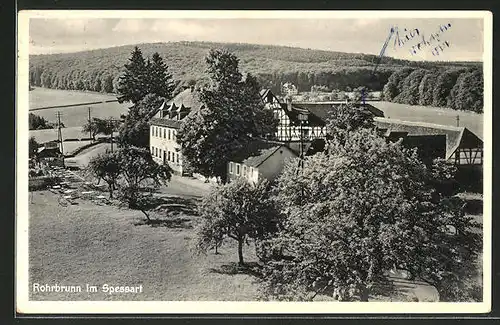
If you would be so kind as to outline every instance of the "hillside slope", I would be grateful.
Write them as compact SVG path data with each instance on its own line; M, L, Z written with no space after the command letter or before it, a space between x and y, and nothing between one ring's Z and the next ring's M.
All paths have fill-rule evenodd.
M400 60L384 57L375 75L371 75L376 59L374 55L337 52L278 46L230 43L192 42L176 42L174 43L159 43L137 44L146 58L157 52L165 59L177 82L205 79L205 57L210 48L225 48L234 53L240 60L241 71L256 75L263 86L278 91L281 83L291 82L298 86L299 91L308 91L314 85L324 85L331 89L339 89L344 90L363 85L375 90L381 90L391 74L402 67L408 66L432 69L454 66L460 67L474 65L481 65L481 63L455 62L440 63L432 62L417 62ZM58 89L89 90L107 92L113 91L124 65L127 61L134 46L130 45L82 52L59 54L30 56L30 78L32 85Z

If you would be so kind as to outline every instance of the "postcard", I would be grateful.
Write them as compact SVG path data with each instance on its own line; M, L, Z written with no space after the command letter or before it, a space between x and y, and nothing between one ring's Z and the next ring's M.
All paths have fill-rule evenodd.
M16 311L21 314L105 314L109 313L218 314L484 313L491 310L492 14L486 11L91 11L38 10L18 13L16 208Z

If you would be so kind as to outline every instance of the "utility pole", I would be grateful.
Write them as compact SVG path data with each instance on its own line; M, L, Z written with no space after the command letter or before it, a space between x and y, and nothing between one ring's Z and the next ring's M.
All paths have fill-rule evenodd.
M457 127L461 126L459 125L460 123L460 118L458 114L456 117L457 125Z
M91 109L89 105L88 110L88 115L89 131L89 137L91 140L92 143L92 135L91 118Z
M61 128L61 112L59 111L57 112L58 126L58 141L60 144L60 150L63 157L63 167L65 167L64 156L63 138Z
M308 115L303 113L299 113L298 118L300 121L300 162L301 174L303 177L304 159L303 140L303 126L304 122L306 122L308 118ZM301 203L303 203L304 192L304 188L302 186L301 191Z

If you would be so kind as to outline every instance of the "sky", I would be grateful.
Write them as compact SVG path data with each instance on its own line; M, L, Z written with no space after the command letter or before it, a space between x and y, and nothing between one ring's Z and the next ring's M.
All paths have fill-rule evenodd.
M404 29L411 30L418 29L419 33L404 44L398 44L394 33L384 55L402 59L417 60L465 61L481 61L483 57L483 20L479 18L377 18L373 15L365 18L320 18L316 19L306 18L277 18L223 19L205 18L185 19L172 17L168 18L31 18L29 24L29 54L44 54L72 52L134 44L156 42L198 41L230 42L278 45L356 53L379 54L393 26L397 27L399 38L404 40L405 34ZM429 41L431 35L439 32L439 41L435 39L430 42L432 46L424 46L416 53L411 54L411 47L425 40ZM444 50L439 50L439 55L433 55L432 49L441 44ZM440 25L449 26L447 30L440 32Z

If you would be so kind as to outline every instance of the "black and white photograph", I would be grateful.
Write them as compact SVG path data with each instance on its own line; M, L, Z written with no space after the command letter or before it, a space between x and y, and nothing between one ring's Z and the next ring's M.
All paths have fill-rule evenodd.
M482 313L491 311L492 13L483 11L66 11L20 11L18 18L17 170L16 255L16 306L21 313L387 313Z

